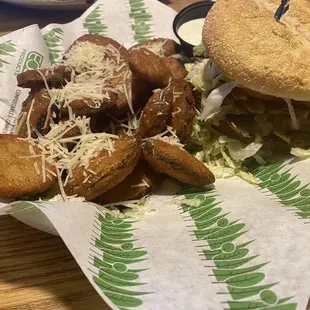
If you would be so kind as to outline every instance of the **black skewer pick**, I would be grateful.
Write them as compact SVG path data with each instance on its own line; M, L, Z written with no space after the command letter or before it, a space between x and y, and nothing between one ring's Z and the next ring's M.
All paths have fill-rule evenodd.
M275 13L274 17L277 22L280 21L281 17L288 11L289 7L289 1L291 0L281 0L281 4L280 5L277 9Z

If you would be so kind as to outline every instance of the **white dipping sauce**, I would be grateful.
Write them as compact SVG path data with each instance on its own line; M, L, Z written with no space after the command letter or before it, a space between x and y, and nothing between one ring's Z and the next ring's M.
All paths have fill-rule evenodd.
M197 19L191 20L181 25L179 29L178 28L178 33L181 38L188 43L195 46L201 44L202 36L202 31L205 20L205 18L201 18Z

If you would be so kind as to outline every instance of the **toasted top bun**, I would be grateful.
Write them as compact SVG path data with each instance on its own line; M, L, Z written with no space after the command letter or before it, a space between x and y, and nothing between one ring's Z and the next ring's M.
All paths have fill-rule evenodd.
M290 7L286 14L281 18L280 22L275 22L274 15L281 2L280 0L217 0L206 18L203 31L203 42L210 57L228 77L246 87L265 94L286 98L304 101L310 101L310 0L296 0L290 1Z

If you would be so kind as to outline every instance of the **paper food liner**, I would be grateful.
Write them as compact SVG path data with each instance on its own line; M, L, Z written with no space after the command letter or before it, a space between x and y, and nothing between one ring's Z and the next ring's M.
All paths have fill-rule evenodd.
M60 235L90 282L100 295L112 309L277 309L285 310L305 309L309 298L310 278L309 258L310 252L310 212L309 161L289 160L258 169L255 174L259 181L258 185L254 186L236 178L217 180L213 190L203 193L194 193L189 190L173 195L177 185L168 182L150 201L150 211L141 219L119 219L103 212L92 203L37 203L20 201L10 205L2 204L2 214L10 213L25 223L48 232ZM78 20L66 25L52 24L41 30L35 25L19 30L0 38L0 127L6 134L12 130L14 121L29 90L16 87L16 75L28 69L35 69L57 63L64 52L76 38L87 33L109 36L128 47L134 44L157 36L175 39L172 29L172 22L176 12L156 1L148 0L106 0L98 2L87 10Z

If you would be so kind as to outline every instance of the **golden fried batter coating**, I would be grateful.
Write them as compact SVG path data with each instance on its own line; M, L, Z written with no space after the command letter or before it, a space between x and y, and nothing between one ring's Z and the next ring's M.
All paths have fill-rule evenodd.
M160 175L153 170L148 164L147 162L142 159L140 159L137 165L131 173L120 183L113 188L103 194L98 200L105 203L112 203L121 201L125 201L142 197L147 194L154 190L157 186L160 179Z
M144 48L136 50L132 50L130 53L130 58L129 65L132 72L141 78L146 80L156 86L161 87L166 87L172 77L171 72L164 63L162 59L150 51Z
M35 130L42 134L46 134L49 129L48 124L45 128L46 117L47 117L50 100L48 93L46 89L42 89L30 94L23 104L19 119L17 127L21 126L17 133L21 137L28 137L28 129L29 129L32 137L37 137Z
M42 171L42 159L40 155L41 153L40 149L34 146L30 146L29 142L22 140L17 136L13 135L0 134L0 197L12 197L29 196L44 192L46 190L57 181L56 177L52 175L46 170L46 179L44 183ZM44 168L54 172L56 172L54 168L46 163ZM38 157L34 157L33 155L38 155Z
M115 150L110 156L109 151L105 150L101 151L96 157L91 159L89 164L88 171L92 171L96 174L88 173L88 178L85 183L85 169L83 166L79 166L72 171L72 176L67 184L65 188L67 195L78 195L84 197L88 200L95 199L124 180L132 171L136 165L141 155L141 138L138 136L131 136L123 135L116 141L114 146Z
M143 142L142 151L143 156L155 171L166 174L184 183L199 187L203 187L205 185L210 184L215 182L215 177L205 165L185 150L179 148L179 147L160 140L147 140Z
M114 40L108 37L104 37L97 35L92 35L88 34L81 37L76 40L69 49L69 50L65 55L65 60L74 67L76 67L77 72L86 72L90 70L102 71L104 73L102 79L107 86L113 89L117 96L117 98L114 93L113 103L117 106L118 109L128 105L128 94L130 94L130 89L132 81L132 75L128 65L129 55L127 49ZM85 51L83 52L85 64L83 65L76 59L75 54L83 50L83 43L86 42L91 43L91 50L98 50L101 61L95 60L91 57L87 58L87 54L85 55ZM104 50L100 49L99 47L105 47L108 49Z
M138 50L142 48L146 48L148 50L152 52L156 55L162 57L168 57L178 52L178 45L174 40L162 38L156 38L143 42L139 43L133 46L129 49L129 53L130 52L134 50Z
M121 110L126 108L127 106L128 108L128 99L126 95L126 91L129 94L132 81L131 74L132 73L128 74L126 73L130 71L128 65L125 65L127 66L120 70L124 70L125 71L119 73L120 75L119 77L113 78L111 80L112 87L116 90L117 90L117 99L114 106Z
M106 46L111 45L116 49L118 50L122 58L127 62L129 58L129 54L126 48L124 47L116 41L111 38L98 35L94 34L86 34L80 37L75 41L73 43L70 47L69 50L74 46L81 42L88 42L101 46ZM65 57L63 58L66 58L67 53L65 53Z
M100 103L100 105L94 103L92 99L90 99L84 98L86 99L73 100L69 105L71 108L73 113L77 116L90 115L95 114L99 112L108 110L110 108L114 105L118 98L118 94L114 92L110 91L107 91L109 98L104 98ZM63 115L68 115L68 108L63 106L62 111Z
M41 88L45 88L45 80L49 86L53 87L57 87L61 85L66 84L66 82L71 80L72 69L69 67L64 65L60 65L50 68L44 68L36 70L32 70L26 71L17 75L18 86L25 88L37 89ZM43 80L42 74L45 78Z
M172 112L171 125L176 134L179 138L182 144L187 144L191 136L193 121L196 113L195 110L195 99L193 95L192 89L186 81L182 78L183 79L177 79L172 81L171 86L173 89L174 99L172 105Z
M74 121L69 120L69 117L65 116L62 115L62 116L58 124L59 126L62 122L63 128L63 133L65 130L65 133L60 135L62 139L63 138L68 138L77 136L81 135L81 130L78 125L73 126L70 130L66 130L69 128L74 124Z
M81 131L79 127L77 126L75 126L72 128L64 134L63 133L62 138L66 138L75 137L81 135Z
M134 111L135 111L144 106L149 97L152 95L152 87L150 83L145 80L141 79L133 74L132 85L132 99Z
M176 79L180 78L184 78L187 76L187 72L184 67L180 62L180 61L173 57L170 57L166 58L162 58L162 60L166 66L167 66L171 73L173 78Z
M152 94L152 88L149 82L139 78L133 74L131 81L131 90L132 106L135 113L139 109L145 105L145 103ZM107 113L111 116L118 118L122 118L126 117L126 113L130 111L129 105L127 101L123 97L123 100L117 100L115 105L111 107Z
M139 127L139 132L143 139L144 138L154 136L163 132L165 128L167 122L170 116L172 105L173 97L173 93L172 88L169 84L165 89L155 92L150 98L144 108L142 114Z

